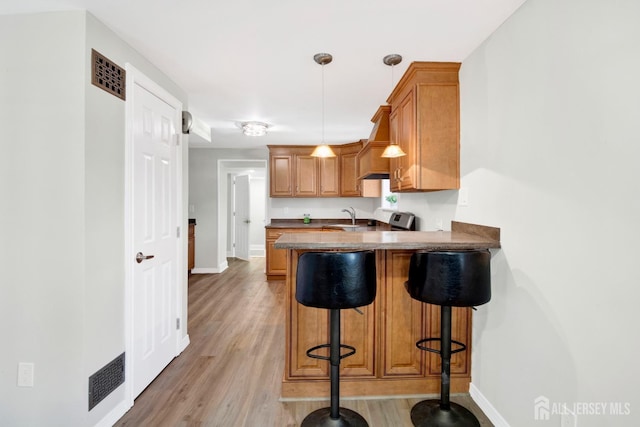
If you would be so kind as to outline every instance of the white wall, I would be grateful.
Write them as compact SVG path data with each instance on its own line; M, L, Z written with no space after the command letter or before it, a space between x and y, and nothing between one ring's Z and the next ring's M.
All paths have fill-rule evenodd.
M90 412L88 408L88 377L124 350L124 102L90 84L90 52L94 48L121 66L129 62L186 103L186 96L171 81L104 26L85 12L63 12L32 15L0 16L0 55L4 60L1 68L0 127L3 131L0 184L2 199L2 253L0 257L0 310L4 319L0 332L6 344L0 354L0 419L4 425L36 426L43 425L93 426L124 402L123 386L117 389ZM35 387L16 388L17 363L22 361L35 363ZM186 270L183 291L186 295Z
M82 425L85 415L77 408L87 400L82 400L84 365L82 340L84 333L84 307L76 302L84 300L85 241L84 124L83 100L85 95L84 74L84 15L79 13L33 16L0 16L0 91L0 121L2 152L0 156L0 183L2 203L0 274L0 310L3 320L0 324L3 345L0 354L0 418L5 425L46 425L48 421L67 419L71 425ZM35 363L35 388L16 388L16 374L19 361Z
M494 252L492 264L493 299L475 313L472 382L511 426L560 426L559 414L547 421L534 421L534 398L543 395L553 403L608 402L631 403L630 416L578 415L578 426L640 426L640 393L636 388L640 374L637 308L640 297L640 274L637 266L640 208L640 173L637 164L640 157L640 25L639 1L529 0L464 62L461 69L461 114L462 186L469 189L469 207L457 207L457 191L402 195L399 208L417 211L428 229L437 217L460 220L498 226L502 229L502 249Z

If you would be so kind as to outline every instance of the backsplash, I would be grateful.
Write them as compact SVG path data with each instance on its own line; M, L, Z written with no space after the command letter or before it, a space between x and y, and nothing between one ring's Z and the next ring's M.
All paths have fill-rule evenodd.
M340 211L347 207L353 207L356 211L356 217L359 219L368 219L372 218L376 208L380 207L380 199L374 198L269 198L270 204L270 208L268 213L267 224L271 218L284 219L302 219L304 214L310 214L311 221L315 218L332 219L347 219L350 217L344 212Z

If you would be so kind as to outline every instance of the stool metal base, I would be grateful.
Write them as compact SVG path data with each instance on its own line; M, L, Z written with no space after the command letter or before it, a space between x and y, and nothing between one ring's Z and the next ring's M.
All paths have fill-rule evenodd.
M301 427L368 427L368 423L361 415L354 411L346 408L340 407L339 412L340 417L337 419L332 419L330 416L331 408L327 407L328 408L322 408L312 412L306 416L301 425Z
M450 401L448 410L442 409L440 400L425 400L414 405L411 411L411 419L414 426L419 427L448 427L452 426L463 427L480 427L479 421L469 410L462 406Z

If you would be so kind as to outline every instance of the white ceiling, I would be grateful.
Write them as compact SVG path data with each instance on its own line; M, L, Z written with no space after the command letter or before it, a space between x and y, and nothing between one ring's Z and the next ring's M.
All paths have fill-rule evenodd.
M380 105L385 103L392 88L412 61L462 61L518 8L526 0L305 0L236 0L230 1L199 0L0 0L0 14L77 9L86 9L163 71L188 93L189 112L212 127L212 143L203 145L230 148L247 148L275 144L318 144L322 138L322 67L314 62L313 54L327 52L333 55L333 62L324 67L325 140L332 144L352 142L369 136L372 126L370 119ZM271 127L266 137L249 137L242 134L237 124L249 120L268 122ZM392 70L381 61L389 53L401 54L404 61Z

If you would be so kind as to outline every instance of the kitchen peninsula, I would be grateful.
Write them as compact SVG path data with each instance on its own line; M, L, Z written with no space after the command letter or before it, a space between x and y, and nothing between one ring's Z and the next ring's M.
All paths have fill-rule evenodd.
M274 242L277 249L287 249L286 300L286 341L285 368L282 389L282 398L325 397L329 386L328 364L308 357L305 352L309 347L328 342L328 311L299 305L295 298L297 258L303 251L362 250L376 250L377 297L371 305L361 308L362 314L352 310L344 310L342 317L342 342L357 347L356 355L343 360L341 367L341 392L343 396L375 396L438 393L440 383L440 358L435 354L416 349L415 342L428 336L439 336L439 307L421 303L410 298L404 287L407 278L410 256L417 250L454 250L500 248L500 229L496 228L452 221L451 231L415 232L380 231L322 233L324 232L285 233ZM469 392L471 365L471 308L453 307L452 339L467 343L467 351L454 354L451 360L451 392Z

